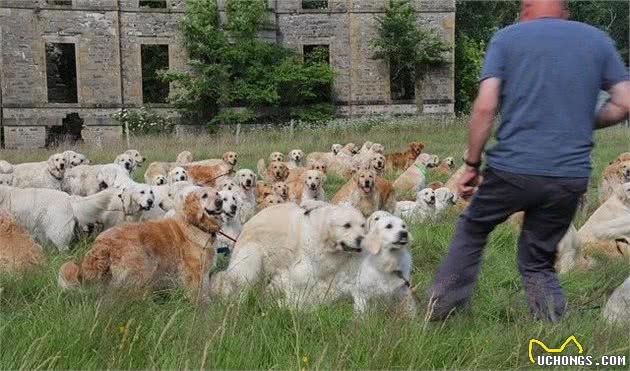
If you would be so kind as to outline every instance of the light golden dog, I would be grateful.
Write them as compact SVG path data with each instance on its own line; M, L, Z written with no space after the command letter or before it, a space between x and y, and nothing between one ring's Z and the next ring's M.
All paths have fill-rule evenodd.
M447 176L451 174L455 165L455 163L454 158L449 156L449 157L444 158L437 167L431 169L431 173L435 174L436 175L443 175Z
M207 166L224 165L228 167L234 168L238 161L238 155L236 152L228 151L223 154L221 159L210 159L198 161L190 163L190 165L203 165Z
M136 224L125 224L109 230L98 236L93 245L81 261L80 266L72 262L67 262L60 268L58 282L62 288L71 288L82 282L98 282L119 288L139 288L158 289L164 287L186 287L193 298L197 298L206 286L210 268L215 264L216 255L213 246L217 233L221 227L219 216L222 210L222 201L218 193L211 189L204 189L190 192L175 217Z
M323 189L323 186L326 180L326 176L317 170L307 170L302 177L302 181L295 181L287 184L288 186L289 200L300 204L304 201L311 200L324 201L327 199Z
M614 193L619 193L622 184L626 182L630 182L630 160L623 160L625 154L621 154L617 159L613 161L606 167L601 176L601 179L598 188L598 196L600 204L604 203Z
M26 229L18 224L13 216L0 211L0 272L19 273L41 266L45 263L45 259L42 248L39 244L35 243Z
M373 170L364 169L357 172L352 179L345 184L334 196L331 203L346 206L350 206L359 210L365 217L369 217L372 213L378 210L384 210L392 212L395 207L396 197L391 183L384 179L377 176Z
M198 165L190 164L181 166L187 171L188 179L194 184L207 187L214 187L219 178L232 175L234 171L234 166L223 161L221 164L215 165Z
M278 161L283 162L285 158L283 153L276 151L270 154L268 161L271 163L271 162Z
M401 152L396 152L385 154L386 163L385 166L386 169L396 170L399 169L404 170L408 168L415 160L425 147L424 143L415 141L408 144L408 150Z
M318 162L323 162L327 166L333 161L335 157L343 147L341 144L333 144L331 148L331 152L314 152L310 153L306 156L307 163Z
M259 205L258 203L257 210L259 211L272 206L282 204L288 202L285 200L280 196L276 194L270 194L265 197Z
M415 160L412 165L407 168L396 180L393 185L394 189L399 193L408 192L415 192L426 187L427 171L432 165L431 155L427 154L420 154Z
M270 163L268 167L265 167L264 159L260 159L258 163L257 167L259 174L264 181L272 183L283 181L286 181L289 175L290 171L286 163L279 161L274 161Z

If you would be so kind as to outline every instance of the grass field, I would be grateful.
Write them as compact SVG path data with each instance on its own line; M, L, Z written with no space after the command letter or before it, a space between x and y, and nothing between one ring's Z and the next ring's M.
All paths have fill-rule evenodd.
M61 292L56 285L56 271L68 257L49 250L47 269L21 277L0 276L0 369L105 369L152 368L289 369L417 369L440 368L499 369L531 367L527 355L528 340L533 337L541 339L550 347L559 346L569 335L575 335L588 355L622 354L630 361L630 326L612 327L601 321L601 309L611 291L629 275L630 267L622 261L603 261L594 271L569 273L560 277L570 306L562 322L552 325L532 320L528 312L515 261L516 232L510 226L500 226L492 235L471 308L445 322L426 323L421 316L412 320L397 317L376 305L362 318L353 317L350 303L325 306L312 313L300 314L279 307L259 289L251 289L244 300L216 300L208 305L198 306L186 301L182 292L174 291L143 298L120 297L114 293L104 294L90 287L75 292ZM173 160L181 150L190 150L196 159L217 157L227 150L236 150L240 157L239 167L255 168L255 161L276 149L285 152L299 147L305 151L326 150L334 143L373 141L383 143L388 150L402 149L411 139L426 142L425 152L460 158L465 145L465 121L418 121L402 119L369 124L298 130L292 135L287 131L255 131L242 133L239 146L230 133L220 133L213 137L167 138L131 138L132 145L150 160ZM450 214L436 223L412 225L413 282L421 296L429 284L437 265L446 252L456 215ZM576 219L578 227L596 207L596 187L601 169L619 153L630 150L630 129L613 128L598 133L593 158L595 166L589 205ZM109 162L126 148L122 144L101 149L78 146L94 162ZM0 151L0 158L13 162L45 159L52 150ZM87 236L77 243L71 254L78 257L88 249L93 237ZM325 188L330 195L342 184L342 180L331 176ZM142 179L142 168L135 177Z

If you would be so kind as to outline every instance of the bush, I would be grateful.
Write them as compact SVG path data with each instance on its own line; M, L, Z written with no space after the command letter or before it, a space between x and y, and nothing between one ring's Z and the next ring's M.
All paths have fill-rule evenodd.
M319 103L308 106L300 107L295 107L290 110L290 115L300 121L313 123L324 122L331 120L335 117L335 106L330 103Z
M130 134L166 134L174 132L174 122L172 118L166 117L142 107L137 110L127 110L125 109L120 112L114 114L112 117L119 122L120 122L123 128L128 127Z
M244 125L253 123L255 118L254 112L249 109L225 109L216 115L209 123L209 128L210 132L214 132L217 125L235 125L239 124Z

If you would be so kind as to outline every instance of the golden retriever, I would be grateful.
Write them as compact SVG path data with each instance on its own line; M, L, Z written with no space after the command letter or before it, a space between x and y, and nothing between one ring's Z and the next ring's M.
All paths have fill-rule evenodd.
M198 161L190 163L190 165L203 165L207 166L224 165L228 167L234 168L238 161L238 155L236 152L228 151L223 154L221 159L210 159Z
M18 224L14 217L4 212L0 212L0 272L19 273L41 266L45 263L45 258L41 246L34 242L26 229Z
M443 159L438 166L431 169L431 173L435 174L436 175L442 175L446 176L450 175L453 171L455 164L454 158L449 156Z
M236 243L227 269L214 275L211 279L211 293L226 295L256 283L259 279L264 277L274 281L288 273L292 276L286 285L279 284L275 287L289 294L304 284L327 285L334 281L340 271L344 270L348 263L353 260L361 259L362 246L366 233L364 217L355 209L331 205L327 205L307 211L292 202L269 207L261 211L245 225ZM310 266L302 272L294 270L295 265L303 263Z
M385 165L386 169L396 170L399 169L404 170L408 168L415 160L425 147L424 143L415 141L408 144L408 150L403 152L397 152L389 153L385 154L386 163Z
M288 186L289 200L300 204L304 201L311 200L326 201L326 196L323 187L327 177L318 170L307 170L302 177L302 181L295 181L287 184Z
M357 209L366 217L370 216L375 211L380 210L393 211L395 207L395 194L392 186L390 182L377 176L373 170L363 169L355 173L354 177L350 180L336 193L331 202L335 204L346 206L351 206Z
M207 187L214 187L218 179L227 176L232 175L234 171L233 165L225 163L222 163L217 165L198 165L190 164L181 166L186 170L189 180L194 184Z
M260 159L257 167L259 174L264 181L273 183L276 182L285 181L289 175L289 169L286 163L281 161L274 161L270 163L268 167L265 168L265 164L263 159Z
M59 270L58 283L63 288L71 288L82 282L98 282L120 288L143 288L156 289L164 287L186 287L193 298L197 298L207 284L207 279L210 268L214 265L216 256L213 244L221 227L219 215L222 211L222 198L212 189L195 190L188 194L183 205L177 212L175 217L135 224L125 224L109 230L99 235L90 249L78 265L73 262L66 262Z
M630 182L630 160L622 160L623 154L614 161L609 164L602 173L600 182L598 188L598 195L600 204L604 203L614 193L619 193L622 184L626 182Z

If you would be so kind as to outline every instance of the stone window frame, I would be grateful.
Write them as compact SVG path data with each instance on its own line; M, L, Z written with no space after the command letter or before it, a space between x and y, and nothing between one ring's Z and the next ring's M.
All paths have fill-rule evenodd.
M334 47L335 37L315 37L313 38L302 38L298 45L299 49L298 53L300 56L302 62L304 62L304 46L316 46L327 45L329 49L329 64L332 68L334 66L335 56L334 52Z
M44 91L46 92L46 104L52 106L82 107L83 101L81 91L82 84L80 77L81 76L80 49L81 45L80 40L80 35L67 36L63 35L42 35L42 47L41 66L47 66L46 44L59 43L74 44L75 48L76 81L77 89L77 103L49 103L47 94L48 90L47 72L43 72L43 86L45 87Z
M173 3L172 5L171 0L164 0L166 3L166 7L162 8L158 8L142 7L140 5L140 0L134 0L134 4L133 2L134 7L143 12L163 12L171 10L173 7Z
M140 64L139 66L140 76L140 86L142 91L142 83L143 79L142 72L142 45L168 45L168 57L169 71L173 65L174 58L173 57L173 51L175 48L174 41L176 41L171 38L157 37L138 37L137 41L139 45L137 52L138 53L137 57ZM143 106L155 108L169 108L173 106L168 103L144 103L144 95L142 92L141 96L141 105ZM173 85L171 82L170 87L172 91Z
M74 8L76 4L76 0L67 0L70 1L70 5L52 4L53 3L48 1L50 0L43 0L43 5L47 7L49 7L53 9L67 9Z

